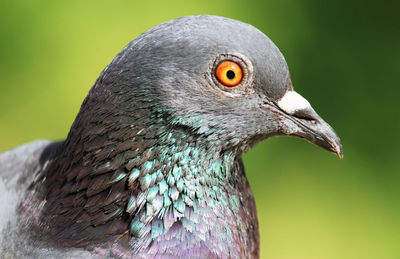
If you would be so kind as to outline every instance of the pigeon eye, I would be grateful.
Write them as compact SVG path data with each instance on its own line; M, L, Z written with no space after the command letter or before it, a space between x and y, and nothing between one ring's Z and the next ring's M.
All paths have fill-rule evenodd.
M224 85L229 87L233 87L237 85L241 82L243 75L242 69L238 63L231 61L221 61L223 62L219 63L216 69L216 76L219 81L220 82Z

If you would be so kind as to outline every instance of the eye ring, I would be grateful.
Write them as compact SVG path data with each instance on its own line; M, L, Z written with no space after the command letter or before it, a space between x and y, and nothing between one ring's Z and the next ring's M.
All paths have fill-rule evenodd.
M219 82L228 87L233 87L239 84L241 81L243 77L243 71L240 65L237 63L233 61L227 60L222 60L217 66L215 73L215 75Z
M213 61L210 65L210 70L206 74L212 87L219 90L218 92L230 97L238 97L252 94L255 92L253 84L253 66L250 60L246 56L239 53L224 53L218 55ZM235 73L234 77L230 74L229 70ZM233 68L229 66L233 64ZM223 72L221 74L219 70Z

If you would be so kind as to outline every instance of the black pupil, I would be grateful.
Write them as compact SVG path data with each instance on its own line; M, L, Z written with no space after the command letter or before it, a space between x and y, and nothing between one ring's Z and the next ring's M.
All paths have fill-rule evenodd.
M235 78L235 72L231 70L228 70L226 74L229 79L231 79Z

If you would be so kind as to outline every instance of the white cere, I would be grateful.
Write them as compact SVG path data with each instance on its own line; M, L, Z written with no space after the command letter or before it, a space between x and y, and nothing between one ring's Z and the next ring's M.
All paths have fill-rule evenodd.
M292 115L293 114L297 111L303 110L311 107L310 103L303 97L301 95L294 91L289 91L285 93L285 94L277 103L280 108L287 113Z

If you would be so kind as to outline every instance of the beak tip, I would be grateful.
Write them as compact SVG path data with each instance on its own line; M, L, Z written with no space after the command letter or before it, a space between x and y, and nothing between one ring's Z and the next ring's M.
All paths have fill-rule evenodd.
M340 160L342 160L344 156L343 154L343 150L342 146L340 142L336 143L333 146L333 151L332 149L333 153L334 153L338 156Z

